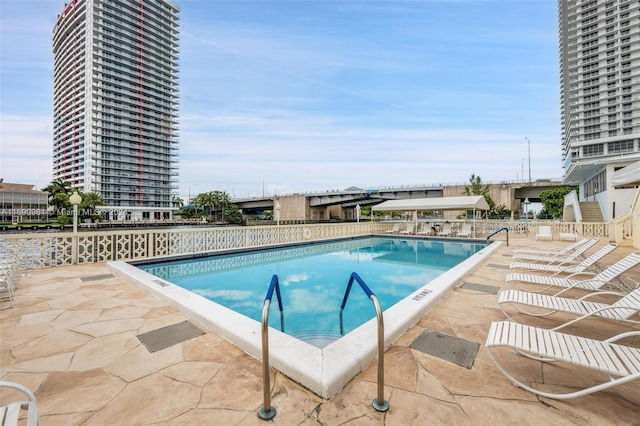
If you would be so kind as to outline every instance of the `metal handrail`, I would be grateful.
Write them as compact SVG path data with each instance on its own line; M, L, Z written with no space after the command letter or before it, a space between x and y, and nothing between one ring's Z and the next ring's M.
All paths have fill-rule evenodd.
M506 233L506 242L508 247L509 245L509 229L506 227L504 227L496 231L491 234L486 238L487 242L488 242L491 237L503 231L507 232Z
M372 404L375 410L383 412L389 410L389 404L384 398L384 324L382 311L378 300L374 293L369 288L359 275L354 271L350 277L344 297L341 305L340 316L340 322L341 334L343 334L342 315L344 309L354 280L358 283L367 296L371 299L375 307L378 326L378 369L377 373L378 389L377 398L373 400Z
M258 416L264 420L269 420L276 416L276 408L271 406L270 395L269 354L268 331L268 324L269 310L274 290L275 289L279 307L281 319L281 329L284 333L284 321L282 300L281 295L278 277L274 274L272 277L264 302L262 314L261 328L262 338L263 383L264 404L259 410Z

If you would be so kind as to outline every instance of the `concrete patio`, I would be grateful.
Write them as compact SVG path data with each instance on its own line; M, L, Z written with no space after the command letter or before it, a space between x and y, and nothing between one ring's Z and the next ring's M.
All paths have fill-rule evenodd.
M576 399L564 401L541 398L513 386L490 361L484 345L491 321L504 319L495 294L460 288L464 282L506 288L504 281L513 250L524 246L563 247L567 242L544 242L512 237L510 246L503 245L478 269L465 279L438 305L385 351L385 396L391 408L383 413L374 410L371 403L376 396L376 362L367 368L331 400L324 400L272 369L272 403L278 414L267 423L256 415L263 402L261 363L201 326L205 334L151 354L136 335L187 320L186 316L115 274L104 263L27 271L20 281L13 308L0 311L0 379L18 382L33 390L38 400L41 425L265 425L466 425L501 424L605 425L640 424L640 385L638 381ZM606 380L606 376L557 364L543 364L504 350L499 353L504 366L535 387L557 392L573 387L588 386ZM413 349L409 345L425 330L433 330L481 344L471 370ZM603 339L635 328L593 318L570 328L577 335ZM546 318L514 317L523 322L550 328L571 318L560 314ZM620 247L605 259L608 265L636 250L630 247ZM2 405L11 401L19 394L3 389L0 393ZM640 267L628 274L640 282ZM608 243L603 239L589 254ZM640 338L629 343L640 345Z

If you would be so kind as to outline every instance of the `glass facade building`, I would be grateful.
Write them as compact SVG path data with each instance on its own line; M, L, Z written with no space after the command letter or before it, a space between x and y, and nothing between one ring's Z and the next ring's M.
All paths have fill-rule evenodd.
M108 205L103 211L111 210L111 218L167 218L172 210L172 196L178 190L178 119L179 97L178 65L179 47L179 7L169 0L71 0L58 17L53 33L54 70L53 180L64 179L83 192L99 192Z

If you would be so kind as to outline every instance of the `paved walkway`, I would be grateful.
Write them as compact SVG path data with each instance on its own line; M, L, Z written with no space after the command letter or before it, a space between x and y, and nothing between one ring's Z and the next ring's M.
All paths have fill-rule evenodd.
M104 263L29 271L20 281L14 308L0 311L0 379L22 383L35 392L39 405L41 425L269 425L256 416L263 399L261 363L211 332L152 354L138 341L137 334L186 320L185 316L124 279L114 275ZM498 295L457 288L385 352L385 397L391 406L387 413L376 412L370 403L376 396L376 362L370 366L330 400L324 400L272 370L272 403L278 411L271 424L288 425L470 425L496 424L541 425L607 425L640 424L640 382L629 383L610 390L567 401L541 398L513 386L495 367L483 347L491 321L505 319L496 303ZM603 380L601 375L556 364L543 364L504 351L499 354L504 364L522 378L551 391L567 390L566 386L588 386ZM481 344L473 366L469 369L410 348L412 343L426 328ZM544 244L530 239L512 238L510 247L504 245L464 281L505 288L504 279L514 248ZM632 329L628 326L593 319L571 329L576 334L602 339ZM517 318L532 324L550 327L570 317L558 315L545 319ZM631 252L632 248L619 248L607 259L609 263ZM0 399L4 403L14 398L14 391L2 389ZM640 281L640 269L631 274ZM560 247L567 243L543 243Z

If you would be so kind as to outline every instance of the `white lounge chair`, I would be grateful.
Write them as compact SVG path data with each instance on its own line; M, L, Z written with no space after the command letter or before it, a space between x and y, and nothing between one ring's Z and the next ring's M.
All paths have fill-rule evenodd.
M596 291L601 289L607 285L616 285L611 282L616 278L620 278L623 273L640 264L640 252L634 252L604 270L596 275L591 273L582 272L570 275L565 278L519 273L512 273L507 275L505 279L506 283L509 284L514 281L518 281L533 284L539 284L547 286L539 291L544 291L550 288L557 287L564 288L555 295L561 294L571 289L575 288L592 291ZM590 278L582 280L573 279L573 277L581 275L590 276ZM623 281L634 281L629 278L624 278ZM638 288L637 281L633 287Z
M521 253L514 254L512 258L548 263L558 263L570 261L574 261L590 248L598 242L598 239L590 239L590 240L576 248L575 250L567 253L551 255L540 255Z
M459 237L463 237L468 238L472 236L472 225L469 223L464 223L461 228L460 231L457 232L456 236Z
M574 299L516 290L500 291L498 303L500 308L508 318L513 320L505 309L505 305L510 305L518 312L533 316L548 316L559 311L574 314L577 318L552 329L557 330L565 327L583 319L593 316L611 320L640 324L638 320L632 318L640 312L640 289L636 289L623 296L613 304L593 302L588 299L612 293L607 292L591 293L578 299ZM538 308L545 312L532 312L521 309L518 305L523 305ZM619 296L619 293L613 293Z
M568 399L586 395L632 381L640 378L640 348L618 344L613 342L629 337L640 336L640 330L620 334L609 339L601 341L557 332L507 321L492 322L485 346L490 357L501 372L516 386L538 395L554 399ZM498 361L494 355L493 350L502 347L514 348L519 354L544 362L559 361L608 374L609 382L599 383L581 390L562 394L542 391L525 384L511 375ZM572 371L570 376L576 374Z
M449 223L445 223L442 228L441 231L437 232L436 236L451 236L452 230L452 225Z
M610 243L603 247L595 253L585 259L581 262L576 264L576 261L565 261L558 264L533 263L521 262L514 262L510 264L510 269L520 269L533 270L553 273L555 275L560 273L573 274L589 270L590 268L597 267L599 261L618 247L618 243ZM599 270L604 269L603 267L599 267Z
M422 224L421 228L417 231L416 235L426 235L430 236L435 234L435 233L430 223L426 223Z
M559 238L561 241L568 240L573 241L577 241L577 234L570 232L563 232L559 234Z
M398 222L393 225L392 229L384 231L387 233L398 233L400 230L401 223Z
M535 239L537 240L544 239L553 240L552 232L552 228L553 227L544 225L545 226L539 226L538 231L536 234Z
M544 255L553 255L566 253L570 252L574 250L581 245L586 243L591 239L587 238L584 238L580 240L561 249L544 249L546 250L539 249L523 248L514 250L514 254L519 253L535 254Z
M27 401L16 401L4 406L0 406L0 424L4 426L13 426L18 425L18 421L21 409L27 410L27 426L38 426L38 411L36 399L33 393L28 389L22 385L16 383L4 381L0 381L0 387L4 387L14 389L19 391L26 395L28 399Z
M409 235L413 234L415 225L414 223L408 223L405 229L399 232L401 234Z

